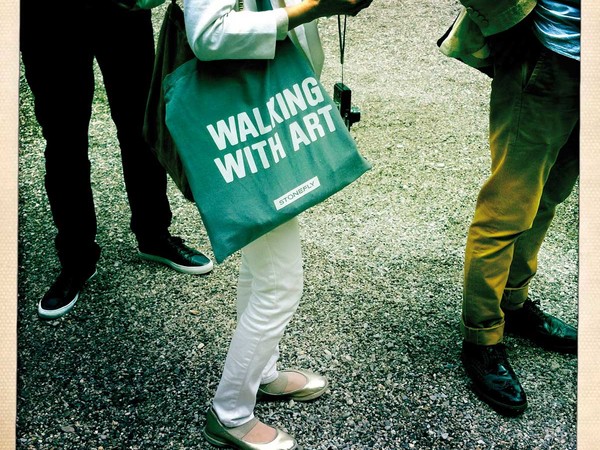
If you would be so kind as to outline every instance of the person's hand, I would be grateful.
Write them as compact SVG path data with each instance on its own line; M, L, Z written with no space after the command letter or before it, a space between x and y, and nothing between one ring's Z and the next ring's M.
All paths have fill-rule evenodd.
M314 20L321 17L326 17L336 15L345 15L356 16L362 10L370 6L373 0L303 0L299 5L290 6L285 8L289 19L289 29L292 29L300 25Z
M362 10L370 6L372 0L306 0L315 4L314 6L317 17L324 17L336 15L346 15L355 16Z

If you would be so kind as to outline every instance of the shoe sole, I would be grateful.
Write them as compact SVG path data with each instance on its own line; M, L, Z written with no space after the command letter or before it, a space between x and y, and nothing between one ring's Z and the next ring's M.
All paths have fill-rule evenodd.
M208 273L213 270L213 262L211 261L205 265L201 266L186 266L180 265L166 258L154 255L148 254L138 251L138 256L146 260L160 263L164 265L168 266L177 271L181 273L194 274L199 275Z
M544 349L552 351L559 353L578 355L578 347L558 347L546 346L542 346Z
M461 361L463 364L464 369L470 381L470 387L476 395L498 413L508 416L514 417L523 413L528 407L527 401L521 405L511 405L500 402L490 396L483 390L478 387L473 381L473 377L465 365L464 357L461 353Z
M572 354L577 355L578 351L577 345L576 347L568 346L556 346L549 344L537 341L531 338L528 338L531 342L547 351L551 351L559 353Z
M222 438L217 437L211 434L204 428L202 432L206 440L211 444L217 447L223 448L244 449L236 444L229 441L222 440ZM289 450L302 450L297 444Z
M226 441L224 441L216 437L211 434L204 428L202 432L207 441L211 444L218 447L225 448L229 447L234 448L239 448L230 443Z
M521 334L517 332L511 330L507 331L505 329L505 334L523 339L530 342L530 343L543 349L548 351L552 351L560 353L572 354L577 355L578 351L578 346L559 346L553 345L530 336Z
M503 415L514 417L522 414L526 410L528 405L527 402L522 405L510 405L499 402L488 395L484 391L480 389L473 383L471 385L472 390L487 404L493 409L497 412Z
M75 305L79 297L79 291L73 299L73 300L66 305L58 309L54 310L46 310L42 309L41 304L41 299L38 305L38 315L41 319L50 320L58 318L68 313ZM96 269L93 274L89 277L87 279L84 284L91 280L97 273Z
M307 396L298 397L294 396L289 397L295 401L304 402L308 402L316 399L322 396L325 392L328 386L324 386L326 387L322 390Z

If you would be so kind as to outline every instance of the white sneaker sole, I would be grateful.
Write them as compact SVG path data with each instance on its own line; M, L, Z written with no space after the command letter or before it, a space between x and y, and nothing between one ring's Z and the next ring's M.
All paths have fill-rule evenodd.
M143 259L160 263L168 266L177 271L183 273L200 275L198 274L205 274L213 270L213 262L211 261L205 265L201 266L185 266L177 264L170 260L159 256L148 254L138 251L138 255Z
M55 319L60 317L66 314L73 308L77 301L79 296L79 291L73 299L73 300L66 305L58 309L54 310L46 310L42 308L41 304L42 300L39 301L38 306L38 316L43 319ZM86 283L93 278L97 274L97 270L85 281Z

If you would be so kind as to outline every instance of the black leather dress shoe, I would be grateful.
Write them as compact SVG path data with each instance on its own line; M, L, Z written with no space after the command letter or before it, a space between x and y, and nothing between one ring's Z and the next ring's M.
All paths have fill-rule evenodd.
M513 311L509 310L505 310L505 332L528 338L546 349L576 354L577 352L577 332L576 328L553 316L542 311L539 307L539 301L534 301L527 299L523 305L523 308Z
M169 237L150 242L140 243L138 255L144 259L161 263L166 265L180 272L192 274L204 274L210 272L213 268L213 262L206 256L202 253L185 245L180 237Z
M43 319L55 319L68 313L74 306L78 299L81 290L84 284L96 274L96 270L89 272L80 273L63 270L38 304L38 316Z
M487 346L473 344L465 341L463 347L461 356L465 369L473 384L474 391L495 410L504 415L515 416L524 412L527 407L526 395L518 379L508 361L506 350L503 344L499 344Z

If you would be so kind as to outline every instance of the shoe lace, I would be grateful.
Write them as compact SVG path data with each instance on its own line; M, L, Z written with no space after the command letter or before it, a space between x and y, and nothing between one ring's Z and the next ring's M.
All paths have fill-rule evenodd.
M192 249L184 244L184 240L180 237L176 237L170 236L168 240L169 245L175 250L184 256L191 258L196 256L196 252Z
M506 348L504 344L500 343L492 346L487 346L484 353L483 352L484 357L484 361L487 366L489 362L490 363L505 362L507 358Z
M184 241L181 237L175 236L171 236L167 238L168 242L174 245L183 245Z

